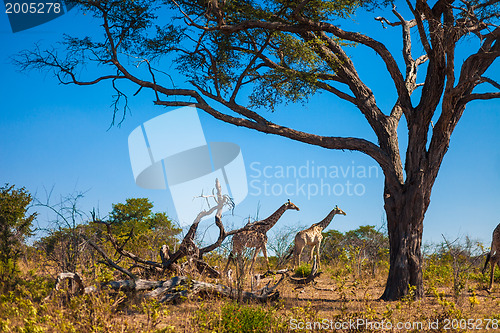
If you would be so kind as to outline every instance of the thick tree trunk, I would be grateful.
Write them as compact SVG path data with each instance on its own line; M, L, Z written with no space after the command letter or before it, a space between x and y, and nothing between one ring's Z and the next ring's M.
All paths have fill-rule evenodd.
M387 216L387 220L390 249L390 267L386 287L381 299L389 301L398 300L407 295L408 295L410 286L414 289L413 294L415 298L423 297L422 263L422 257L421 248L424 216L430 201L429 202L431 188L414 183L409 186L405 185L403 191L389 191L387 185L385 193L385 208Z

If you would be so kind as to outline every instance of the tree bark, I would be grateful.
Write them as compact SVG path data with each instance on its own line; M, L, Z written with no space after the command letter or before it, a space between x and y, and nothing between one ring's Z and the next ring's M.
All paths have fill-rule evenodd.
M238 291L225 285L208 283L202 281L194 280L185 276L177 276L165 281L133 280L126 280L112 281L102 284L101 287L107 287L117 291L135 292L142 291L150 291L144 295L149 298L159 298L159 302L179 302L187 297L202 293L224 296L233 299L238 299ZM287 275L287 270L276 273L283 275L280 279L272 285L270 281L264 287L254 292L243 292L242 297L242 301L256 301L265 302L277 300L280 294L277 288L284 280ZM73 281L78 285L78 289L72 293L78 295L94 293L100 291L94 286L85 287L81 278L78 274L70 272L66 272L58 274L54 290L43 300L48 301L54 296L54 292L61 289L61 282L66 279Z
M423 296L422 261L423 261L421 249L424 216L430 202L431 186L424 186L423 182L419 182L408 185L404 185L400 191L391 191L386 183L385 196L385 208L386 212L390 250L390 267L386 287L381 299L388 301L399 300L404 296L409 294L410 288L415 288L412 292L413 298L419 298Z

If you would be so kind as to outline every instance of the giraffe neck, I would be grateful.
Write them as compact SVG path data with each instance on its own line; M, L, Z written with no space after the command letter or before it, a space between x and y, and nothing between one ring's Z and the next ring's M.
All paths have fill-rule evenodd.
M316 224L316 225L321 227L322 230L324 230L331 222L333 218L336 213L335 214L336 209L333 209L324 219Z
M286 208L286 204L283 204L282 206L266 219L262 220L263 223L261 231L267 232L270 229L276 224L279 219L287 209Z

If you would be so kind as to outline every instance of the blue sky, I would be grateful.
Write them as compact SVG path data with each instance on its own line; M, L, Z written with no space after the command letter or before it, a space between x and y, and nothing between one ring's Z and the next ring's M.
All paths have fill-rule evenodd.
M0 62L2 78L0 85L0 182L23 186L43 200L46 190L53 188L52 201L75 191L87 191L80 208L87 212L96 206L103 216L110 211L112 203L124 202L127 197L149 197L157 210L164 211L176 220L176 214L171 195L167 190L151 190L140 188L135 184L130 163L127 141L132 129L169 110L152 105L153 96L146 92L130 99L130 112L120 127L111 127L113 90L106 83L88 87L64 86L49 74L36 72L19 73L8 58L23 49L30 48L36 43L46 47L60 40L63 33L81 35L99 33L94 21L76 9L59 18L26 31L12 33L5 13L0 13ZM249 195L236 208L233 215L225 214L224 221L229 228L243 225L248 217L266 217L288 199L301 208L300 212L286 212L273 231L286 227L307 226L320 220L337 204L348 216L336 217L330 227L344 232L368 224L380 226L384 218L382 194L383 174L374 161L361 153L333 151L225 124L200 111L199 116L207 142L233 142L241 147L249 184ZM467 235L489 244L492 230L500 221L499 203L500 199L500 101L471 102L454 133L431 197L431 203L424 222L424 242L441 242L443 233L449 240ZM275 113L263 112L272 121L302 130L325 135L356 136L374 140L374 135L358 110L327 94L318 94L305 104L280 106ZM374 52L358 46L349 50L362 77L375 93L380 107L387 111L395 101L394 88ZM345 29L358 29L386 43L400 62L400 30L396 28L383 29L373 18L381 13L360 14L355 21L342 24ZM305 166L312 170L314 166L339 171L339 177L301 177L299 185L313 188L327 182L337 193L323 196L310 191L306 195L297 188L297 178L279 172ZM276 192L287 187L296 190L292 196ZM488 74L494 78L499 69L498 60ZM404 123L401 123L401 147L405 145ZM38 217L40 225L46 223L47 215L43 213ZM463 48L478 47L471 39ZM413 54L418 56L420 51L416 45ZM269 194L264 193L267 183ZM180 83L182 78L174 76ZM171 67L166 67L173 74Z

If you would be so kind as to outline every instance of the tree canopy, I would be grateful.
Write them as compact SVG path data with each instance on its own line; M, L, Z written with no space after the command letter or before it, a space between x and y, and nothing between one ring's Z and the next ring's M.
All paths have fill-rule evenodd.
M109 216L109 222L112 227L112 231L120 241L133 243L135 247L145 247L157 250L160 243L172 246L179 241L174 237L179 234L181 229L174 226L172 222L164 212L152 213L153 204L148 198L128 198L125 203L115 203Z

